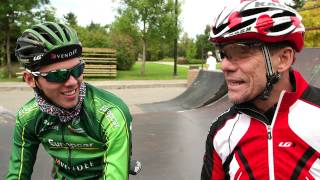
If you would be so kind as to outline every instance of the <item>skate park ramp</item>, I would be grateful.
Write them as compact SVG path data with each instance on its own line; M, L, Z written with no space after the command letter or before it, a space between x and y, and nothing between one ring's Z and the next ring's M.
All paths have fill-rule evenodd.
M145 112L154 112L173 111L177 111L189 109L199 108L212 103L220 98L227 93L226 83L222 72L208 71L204 70L200 70L198 75L189 88L186 89L182 94L171 100L167 101L138 105Z
M305 79L315 86L320 87L320 48L304 48L302 52L296 54L296 60L293 66L295 70L296 68L302 74Z

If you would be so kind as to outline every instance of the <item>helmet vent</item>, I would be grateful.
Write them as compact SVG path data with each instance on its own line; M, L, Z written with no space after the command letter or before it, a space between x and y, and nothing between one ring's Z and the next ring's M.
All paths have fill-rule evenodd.
M39 39L32 34L30 33L28 33L24 36L28 39L30 39L35 41L39 41Z
M283 23L270 28L269 27L269 32L280 32L289 28L292 24L291 22L285 22L287 23Z
M66 28L62 28L66 37L68 41L71 41L70 33L68 32L67 32Z
M260 14L260 13L265 12L269 10L269 8L258 8L254 9L250 9L241 11L240 14L241 17L246 17L248 16Z
M50 43L54 45L55 44L56 44L53 38L51 38L53 37L46 33L41 33L42 36Z
M292 16L297 16L293 13L288 11L283 11L285 12L275 14L271 17L274 18L281 17Z
M231 33L235 31L239 30L250 25L255 22L255 19L251 19L249 20L244 22L239 24L239 25L236 26L229 30L228 32Z
M40 34L41 34L42 37L50 43L53 44L55 44L55 42L51 36L41 28L35 27L34 30L38 32Z
M214 33L214 34L218 34L219 33L224 29L226 28L224 27L226 27L230 24L228 23L230 22L226 23L220 26L217 27L219 28L214 28L212 29Z
M60 39L61 41L63 39L62 36L59 31L54 25L50 24L48 24L47 27L53 31Z

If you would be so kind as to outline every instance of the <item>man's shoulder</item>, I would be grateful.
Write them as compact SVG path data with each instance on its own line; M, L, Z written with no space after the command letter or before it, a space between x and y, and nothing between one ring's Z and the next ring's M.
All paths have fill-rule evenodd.
M226 122L236 116L237 112L238 111L236 111L234 106L232 106L229 108L224 112L219 115L221 116L219 116L213 121L211 126L210 131L216 131L222 127Z
M32 99L22 106L17 112L17 118L19 118L21 120L25 119L26 120L31 119L37 116L37 114L41 112L39 109L38 105L35 99L36 98L32 98Z
M314 87L316 86L309 85L309 86L304 92L301 98L304 100L316 105L320 107L320 88L318 87Z

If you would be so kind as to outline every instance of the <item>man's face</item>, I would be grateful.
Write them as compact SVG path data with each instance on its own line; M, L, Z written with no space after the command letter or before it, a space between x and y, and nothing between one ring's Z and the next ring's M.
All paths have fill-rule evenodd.
M226 45L222 48L225 56L221 64L221 68L225 76L228 88L228 94L229 98L232 102L236 104L246 102L252 100L256 97L262 92L265 87L266 83L266 73L264 59L261 49L260 45L254 46L247 46L243 44L234 43Z
M79 100L79 89L81 84L83 80L83 73L80 77L76 78L71 75L66 81L61 83L51 82L47 81L44 77L39 76L37 81L38 85L38 86L50 100L54 103L59 106L67 109L72 108L76 106ZM61 69L69 69L74 67L80 63L80 59L78 58L74 58L69 60L49 65L41 67L39 71L42 72L47 72L56 70Z

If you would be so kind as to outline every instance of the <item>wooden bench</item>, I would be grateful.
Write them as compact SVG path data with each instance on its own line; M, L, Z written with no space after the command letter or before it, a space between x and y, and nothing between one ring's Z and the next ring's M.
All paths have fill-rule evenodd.
M114 49L106 48L84 48L83 47L82 58L85 62L84 78L85 77L116 77L117 75L117 69L116 52Z

